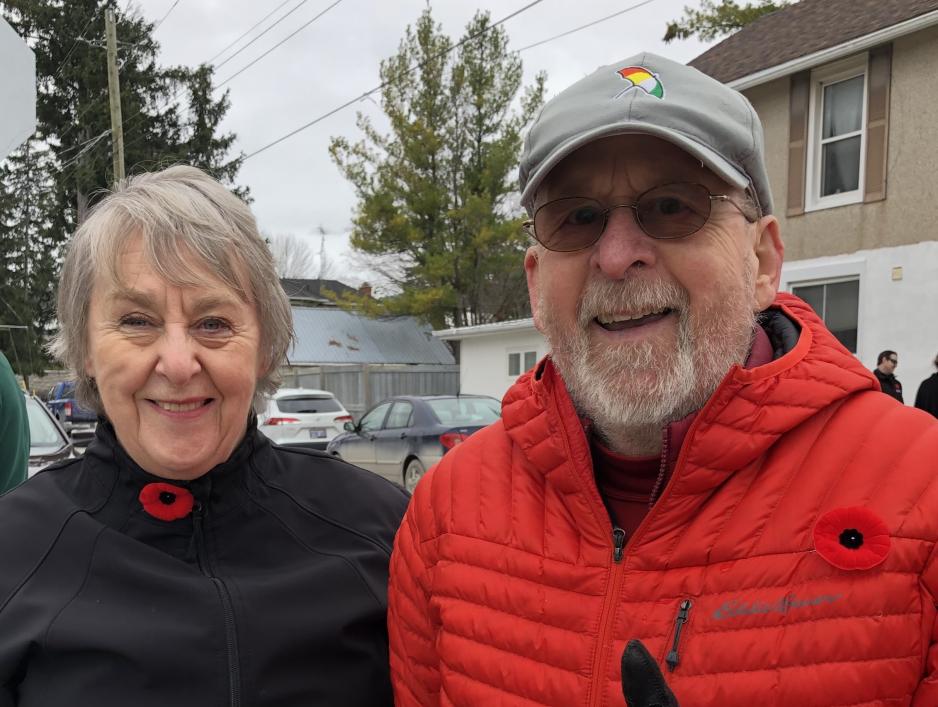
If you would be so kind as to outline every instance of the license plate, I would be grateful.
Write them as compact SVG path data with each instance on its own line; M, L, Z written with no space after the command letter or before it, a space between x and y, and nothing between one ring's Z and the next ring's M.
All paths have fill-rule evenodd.
M326 429L309 429L311 439L322 439L326 437Z

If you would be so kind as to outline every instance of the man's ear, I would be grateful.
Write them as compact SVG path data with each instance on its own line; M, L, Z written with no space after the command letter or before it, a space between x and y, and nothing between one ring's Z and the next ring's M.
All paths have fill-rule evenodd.
M756 231L756 238L754 246L754 251L757 261L757 266L755 283L754 300L758 311L763 311L773 302L780 286L781 270L784 254L784 245L781 239L779 224L774 216L770 215L762 218L754 224Z
M543 333L538 308L539 302L539 286L538 282L539 276L539 262L540 248L537 246L530 246L526 252L524 260L524 265L528 289L530 304L534 322L536 328Z

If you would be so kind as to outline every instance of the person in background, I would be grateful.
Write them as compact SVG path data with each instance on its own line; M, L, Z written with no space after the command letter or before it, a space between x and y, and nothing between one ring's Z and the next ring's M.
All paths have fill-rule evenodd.
M898 357L895 351L887 350L881 352L877 358L877 366L873 372L880 384L882 392L886 393L900 402L904 402L903 397L901 384L894 374L898 364Z
M30 444L29 425L23 392L18 385L13 371L6 357L0 352L0 494L12 489L26 479L27 475Z
M397 707L558 706L809 707L938 706L938 482L938 421L884 397L874 376L835 338L806 303L779 290L783 248L766 169L760 119L743 95L692 68L648 53L602 67L547 102L530 129L521 158L520 192L534 240L524 259L534 321L551 346L549 355L517 380L503 398L502 418L455 447L419 482L394 545L389 589L391 667Z
M917 392L914 407L927 411L938 419L938 371L922 382L919 387ZM938 354L933 361L933 365L938 369Z
M51 466L0 499L0 707L122 707L293 706L392 707L386 620L386 585L391 544L409 497L403 490L373 474L317 452L277 447L257 430L255 410L279 384L278 372L293 338L291 310L268 249L246 204L209 176L194 167L179 166L131 178L98 203L68 244L58 295L58 333L51 350L76 376L76 398L103 417L84 456Z

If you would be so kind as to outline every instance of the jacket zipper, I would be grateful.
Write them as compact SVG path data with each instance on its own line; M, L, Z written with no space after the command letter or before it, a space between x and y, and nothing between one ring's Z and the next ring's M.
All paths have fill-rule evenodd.
M662 445L659 464L659 472L655 483L649 498L649 508L652 508L657 500L659 495L663 492L668 468L668 460L670 448L670 427L666 424L662 433Z
M203 504L197 500L193 510L193 527L196 538L197 560L200 571L214 583L223 611L229 672L229 701L230 707L241 707L241 695L240 660L235 629L234 612L230 594L227 587L221 579L215 576L213 571L209 564L205 543L203 524L205 510Z
M614 608L618 598L620 581L623 571L622 561L626 542L626 532L620 528L614 526L612 535L613 543L613 560L611 568L611 576L602 608L598 641L598 648L594 658L589 703L590 707L595 707L602 702L604 680L599 673L604 668L607 652L606 646L614 620Z
M692 603L690 599L683 599L680 604L678 613L675 622L675 630L673 642L671 649L665 658L670 672L674 671L680 662L679 653L679 644L683 628L687 622Z

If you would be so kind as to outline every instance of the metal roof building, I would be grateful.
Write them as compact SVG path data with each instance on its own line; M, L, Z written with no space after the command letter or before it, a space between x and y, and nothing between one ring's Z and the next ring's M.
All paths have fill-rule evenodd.
M336 308L309 307L292 307L297 341L288 354L289 366L352 364L428 364L451 365L455 362L452 353L444 342L433 336L431 328L412 317L372 319Z

